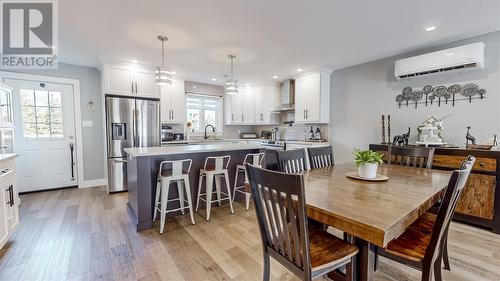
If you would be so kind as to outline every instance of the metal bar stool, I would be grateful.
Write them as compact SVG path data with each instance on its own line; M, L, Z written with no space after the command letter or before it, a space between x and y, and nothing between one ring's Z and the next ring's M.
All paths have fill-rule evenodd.
M231 156L227 155L225 156L211 157L207 157L204 164L204 168L200 170L196 211L198 211L199 203L200 199L206 203L206 220L209 221L211 208L211 203L217 202L220 207L222 200L229 200L231 213L234 214L227 168L230 162ZM221 191L221 183L222 177L224 177L227 190L227 194ZM213 190L213 184L215 178L217 200L212 200ZM203 177L206 177L206 187L205 194L201 192ZM205 195L205 199L201 197ZM223 194L227 197L222 197Z
M184 215L185 203L187 203L192 223L195 224L192 205L190 188L189 175L192 163L192 159L184 159L186 160L168 161L163 161L160 163L160 167L158 175L156 190L154 212L153 221L156 221L157 212L160 211L161 218L160 227L160 233L163 233L164 227L165 225L166 213L172 212L180 210ZM170 184L174 182L177 184L178 194L178 198L168 200ZM167 211L167 203L174 201L178 201L180 206L179 208L173 209ZM184 197L184 189L185 189L187 200Z
M262 162L265 156L265 153L261 153L247 154L244 159L243 164L239 164L237 165L235 178L233 190L233 201L234 203L236 192L241 193L245 195L245 203L246 209L248 212L251 197L251 193L245 191L245 185L237 186L238 178L239 178L239 174L243 172L245 177L244 183L248 183L248 176L246 172L245 166L247 163L257 167L262 168Z

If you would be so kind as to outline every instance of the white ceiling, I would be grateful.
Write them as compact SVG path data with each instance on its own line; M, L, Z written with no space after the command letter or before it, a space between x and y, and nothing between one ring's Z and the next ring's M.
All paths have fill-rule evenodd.
M228 53L236 54L235 76L243 83L261 83L273 81L272 76L277 75L282 79L294 74L299 67L305 70L323 67L337 69L493 31L500 30L500 0L420 0L416 1L394 0L198 0L59 0L60 29L59 50L60 62L98 67L102 58L130 61L134 59L144 64L159 64L161 57L160 44L155 35L163 34L169 37L166 47L166 64L180 75L189 80L217 84L224 80L223 75L228 73ZM436 30L431 32L424 31L427 26L437 26ZM218 82L212 82L210 78L216 78Z

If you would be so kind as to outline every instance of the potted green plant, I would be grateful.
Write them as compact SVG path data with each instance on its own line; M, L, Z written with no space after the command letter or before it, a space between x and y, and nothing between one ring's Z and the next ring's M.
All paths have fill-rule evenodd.
M370 150L365 150L355 149L354 154L355 160L355 164L358 168L359 176L363 178L372 179L377 176L378 165L383 164L383 154Z

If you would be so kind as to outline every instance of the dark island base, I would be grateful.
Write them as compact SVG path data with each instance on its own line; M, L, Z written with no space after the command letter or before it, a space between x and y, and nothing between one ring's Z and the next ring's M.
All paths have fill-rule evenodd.
M153 228L154 224L152 220L154 208L153 210L156 188L156 182L159 166L162 161L169 160L174 160L191 159L193 161L189 177L192 198L193 210L196 206L196 200L198 189L199 170L203 167L205 159L210 156L218 156L231 155L231 161L228 168L229 179L231 187L233 187L236 168L236 164L242 163L247 153L252 153L265 152L265 149L253 149L251 150L225 151L200 153L194 153L177 155L168 155L148 156L134 157L128 160L127 167L128 189L128 198L127 209L133 223L136 227L137 231ZM176 198L178 195L177 188L171 187L170 191L169 198ZM167 209L174 209L179 207L178 202L170 202ZM200 205L199 212L205 212L205 203L200 200ZM222 180L222 191L226 190L225 182ZM173 216L181 213L172 212L166 215ZM243 181L243 176L240 176L240 180ZM237 197L238 201L241 198Z

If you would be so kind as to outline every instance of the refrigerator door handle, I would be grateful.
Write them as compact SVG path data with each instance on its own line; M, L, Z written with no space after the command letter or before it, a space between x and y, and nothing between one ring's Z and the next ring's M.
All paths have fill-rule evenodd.
M137 147L137 120L136 109L132 109L132 118L133 122L132 127L133 137L132 135L133 145L135 147Z

